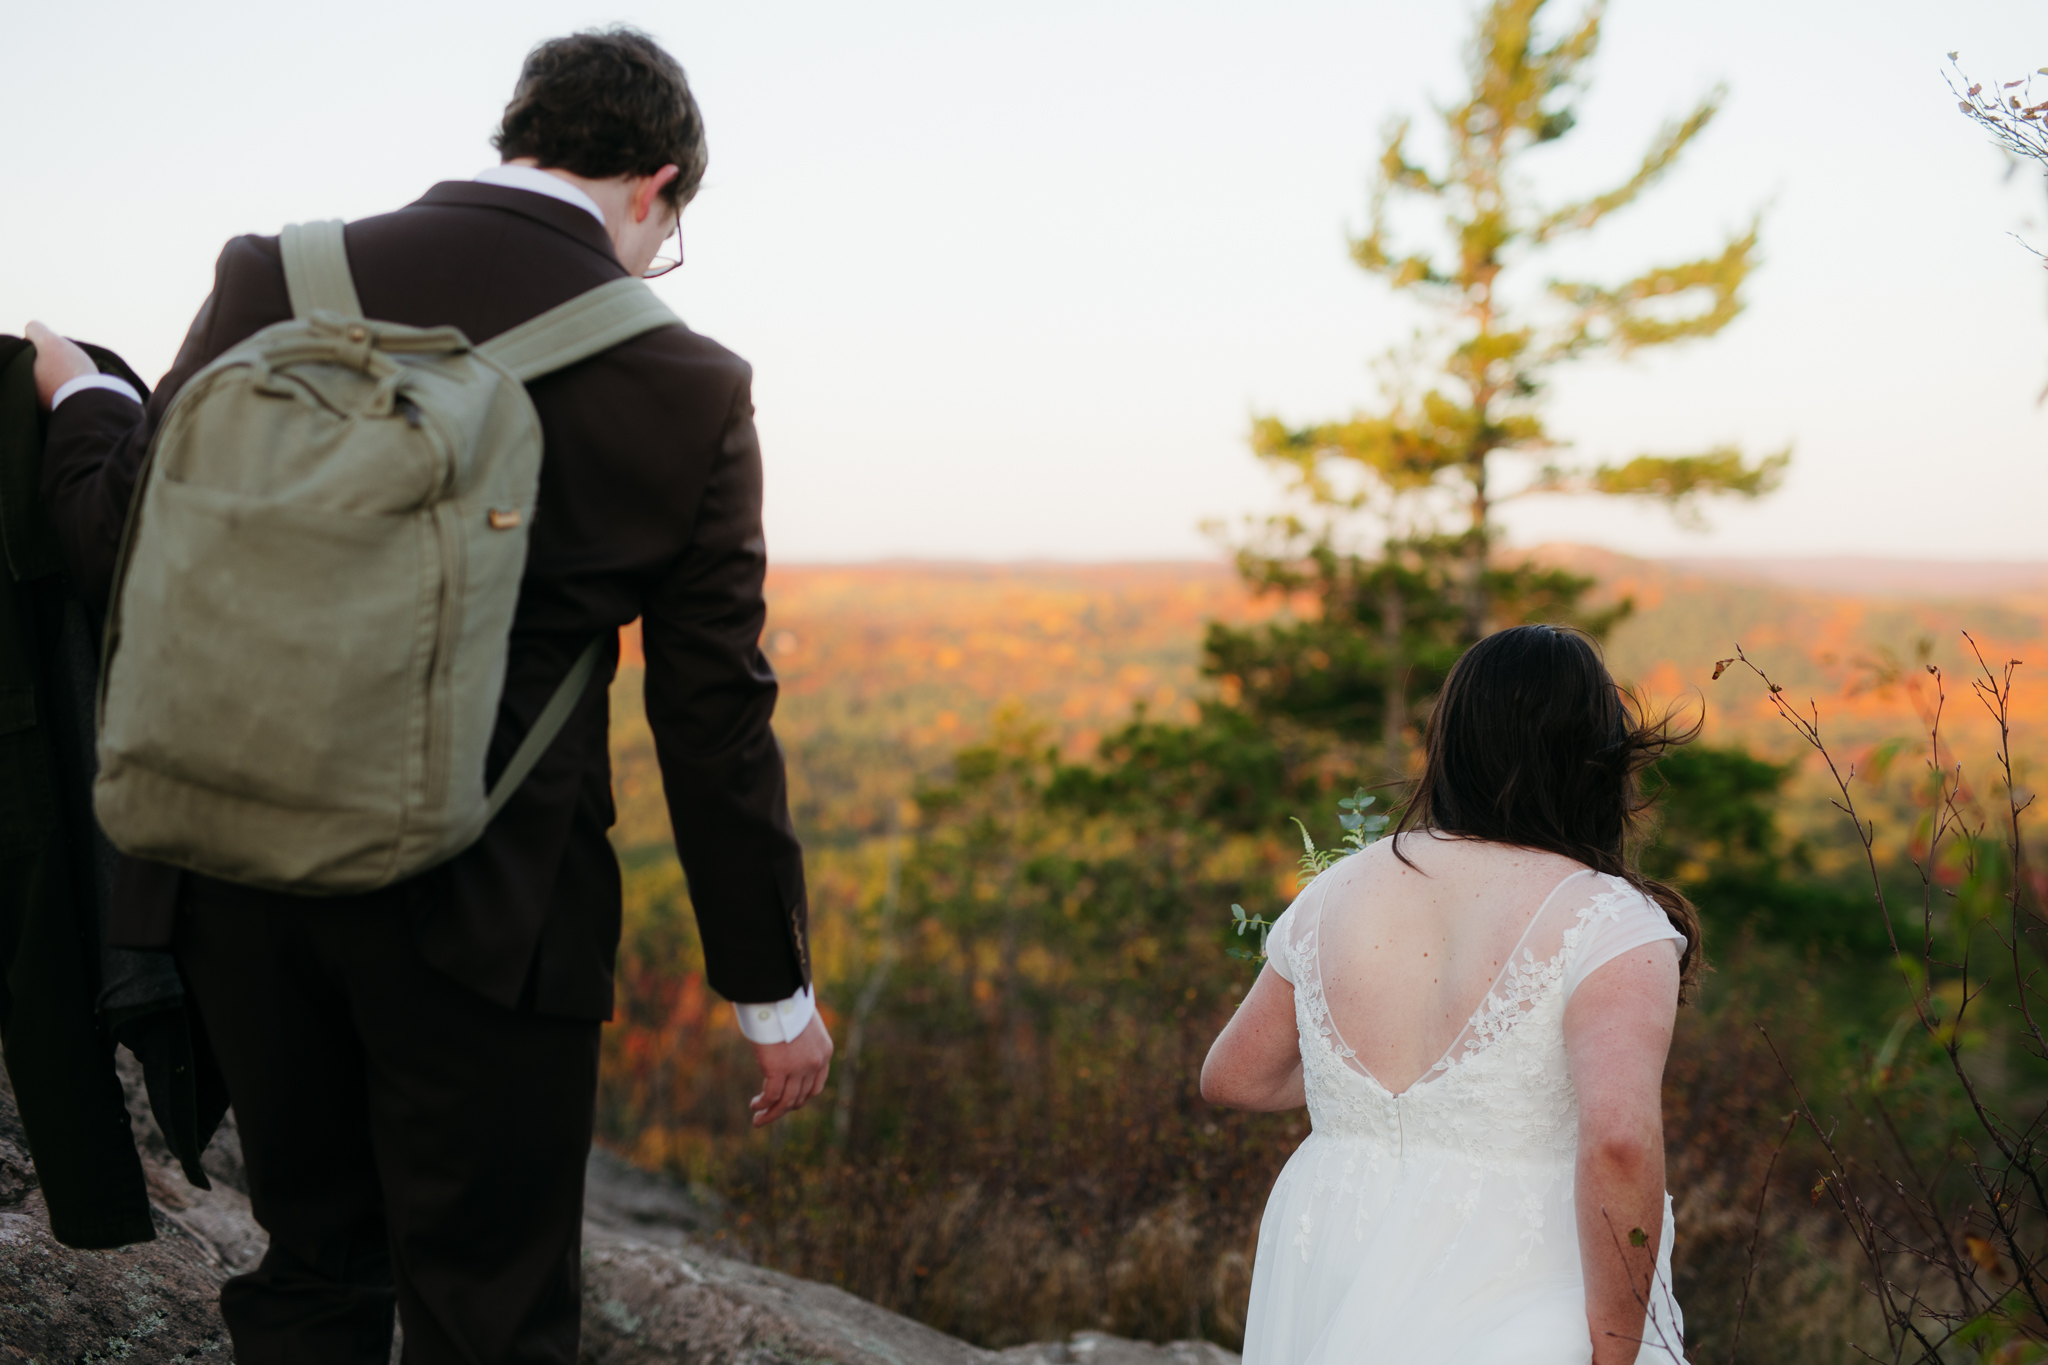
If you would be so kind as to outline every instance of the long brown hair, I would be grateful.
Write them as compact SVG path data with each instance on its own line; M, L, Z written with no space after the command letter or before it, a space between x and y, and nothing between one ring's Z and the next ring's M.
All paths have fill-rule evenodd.
M1636 854L1652 797L1644 794L1640 773L1664 753L1697 737L1701 723L1681 726L1672 712L1650 720L1638 699L1615 683L1592 637L1569 626L1525 625L1496 632L1469 648L1451 670L1426 724L1426 766L1395 829L1394 851L1401 858L1399 835L1420 830L1553 852L1627 881L1658 903L1687 941L1681 959L1681 999L1689 998L1704 961L1698 912L1680 891L1640 874Z

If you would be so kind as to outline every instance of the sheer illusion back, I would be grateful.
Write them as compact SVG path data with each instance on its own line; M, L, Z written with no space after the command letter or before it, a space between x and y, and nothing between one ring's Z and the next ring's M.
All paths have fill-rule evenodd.
M1405 868L1386 841L1335 865L1306 887L1268 936L1270 966L1293 985L1304 1085L1313 1131L1277 1180L1260 1231L1245 1349L1245 1365L1312 1365L1406 1359L1563 1365L1590 1360L1573 1190L1579 1117L1563 1028L1568 1001L1584 979L1625 952L1662 940L1683 940L1658 906L1624 879L1591 871L1552 854L1425 836L1402 836L1402 848L1421 868ZM1667 1206L1659 1279L1640 1361L1673 1361L1656 1343L1681 1344L1682 1322L1668 1292L1672 1224Z
M1556 855L1409 837L1404 851L1425 864L1417 868L1397 859L1391 841L1331 868L1284 922L1286 956L1275 955L1277 971L1301 956L1313 962L1335 1053L1344 1064L1393 1095L1439 1079L1461 1060L1510 1028L1529 1005L1538 965L1556 958L1588 897L1598 891L1595 873Z

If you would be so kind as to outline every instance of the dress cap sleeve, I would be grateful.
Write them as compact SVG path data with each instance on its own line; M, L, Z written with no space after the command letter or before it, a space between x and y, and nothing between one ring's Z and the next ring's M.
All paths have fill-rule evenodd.
M1277 974L1291 985L1296 984L1297 964L1294 949L1297 934L1313 934L1319 923L1322 904L1333 876L1343 864L1341 860L1320 873L1298 892L1294 900L1275 922L1266 939L1268 960Z
M1595 897L1566 974L1565 986L1567 999L1587 977L1617 957L1648 944L1672 940L1683 947L1688 940L1671 923L1663 908L1648 896L1616 877L1601 877L1603 887Z
M1268 933L1266 945L1268 955L1267 961L1276 974L1291 985L1295 984L1295 972L1289 949L1292 933L1297 921L1296 908L1301 903L1299 898L1280 916Z

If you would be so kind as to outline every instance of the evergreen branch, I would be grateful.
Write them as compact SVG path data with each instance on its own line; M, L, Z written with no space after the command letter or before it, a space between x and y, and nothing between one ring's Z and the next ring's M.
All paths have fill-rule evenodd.
M1544 63L1551 88L1555 90L1576 79L1578 68L1593 57L1597 51L1605 9L1605 0L1595 0L1587 8L1578 28L1552 46L1544 55Z
M1369 237L1351 240L1350 248L1353 259L1364 270L1387 277L1390 287L1398 289L1409 288L1417 285L1450 286L1456 282L1439 272L1425 253L1395 258L1385 248L1384 235L1376 229Z
M1366 271L1386 277L1390 288L1403 289L1421 285L1451 287L1458 282L1438 271L1426 252L1396 257L1387 245L1387 230L1380 210L1376 203L1372 230L1366 237L1350 239L1349 250L1354 262Z
M1407 119L1396 122L1389 131L1380 161L1381 180L1386 187L1434 195L1443 193L1447 183L1429 175L1423 167L1408 160L1405 150L1405 140L1411 126Z
M1449 182L1431 176L1425 168L1407 159L1404 143L1411 124L1401 119L1388 131L1371 203L1371 228L1365 236L1350 239L1349 249L1354 262L1367 271L1387 277L1391 288L1408 288L1419 284L1450 285L1456 282L1438 271L1426 252L1400 256L1389 246L1386 205L1395 190L1440 197L1448 191Z
M1327 462L1344 459L1370 471L1394 493L1427 489L1444 474L1465 465L1474 437L1477 418L1470 408L1433 389L1415 406L1404 405L1386 416L1357 416L1345 421L1292 429L1273 417L1254 422L1251 441L1255 453L1262 458L1294 467L1298 488L1323 506L1362 507L1360 498L1339 494L1324 472Z
M1589 4L1576 29L1547 48L1534 46L1536 18L1547 0L1497 0L1484 13L1466 64L1475 96L1447 117L1456 136L1487 143L1487 157L1496 156L1507 131L1525 132L1533 143L1552 141L1570 131L1576 120L1570 107L1547 107L1546 102L1557 92L1578 85L1578 69L1596 53L1605 9L1604 0Z
M1730 241L1719 256L1653 269L1614 289L1578 282L1552 282L1551 291L1580 311L1548 359L1565 359L1587 350L1614 345L1625 355L1637 349L1715 335L1738 315L1745 306L1739 292L1754 264L1752 258L1760 228L1754 220L1746 235ZM1656 305L1701 289L1711 297L1705 308L1679 317L1659 316Z
M1589 230L1611 212L1627 206L1664 174L1686 146L1715 117L1726 98L1726 88L1716 86L1684 121L1665 124L1644 156L1641 166L1627 182L1605 193L1559 209L1541 218L1529 234L1536 243L1546 243L1567 234Z
M1698 503L1703 497L1730 496L1753 500L1777 490L1792 459L1790 447L1750 464L1738 448L1722 445L1699 455L1669 457L1642 455L1620 465L1602 464L1590 470L1566 470L1554 466L1546 468L1526 492L1585 493L1654 499L1667 505L1681 524L1696 530L1704 527Z

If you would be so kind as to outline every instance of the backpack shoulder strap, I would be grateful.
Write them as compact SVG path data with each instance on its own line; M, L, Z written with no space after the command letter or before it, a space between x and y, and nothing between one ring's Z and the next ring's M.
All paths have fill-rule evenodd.
M497 336L476 349L524 383L590 357L643 333L681 321L639 278L623 277L592 289ZM588 643L532 725L488 794L485 822L496 817L554 740L588 687L599 662L604 636Z
M507 764L488 796L484 823L488 824L503 808L559 733L587 689L598 662L604 637L600 636L587 645L558 686Z
M571 365L639 335L681 321L641 279L627 276L597 286L487 341L476 349L525 382Z
M326 310L351 318L363 318L346 255L341 219L285 226L280 236L286 281L294 317L303 320L317 310Z

